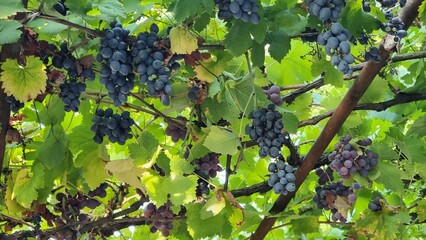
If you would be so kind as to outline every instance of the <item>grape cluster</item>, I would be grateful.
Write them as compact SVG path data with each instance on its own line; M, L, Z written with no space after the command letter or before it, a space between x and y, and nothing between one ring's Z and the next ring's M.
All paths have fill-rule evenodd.
M131 126L136 122L130 117L130 113L128 111L124 111L120 114L114 114L111 108L104 109L106 110L100 109L96 110L95 116L92 120L93 124L91 128L92 131L95 132L94 141L99 144L103 142L103 137L106 135L111 143L116 143L117 141L120 145L124 145L127 139L131 139L133 137L131 133Z
M171 136L173 142L177 142L180 140L178 139L184 140L186 136L187 132L187 131L186 127L181 128L180 126L177 126L170 122L168 122L168 125L165 130L166 135ZM178 116L176 119L183 122L187 122L187 120L186 118L182 116Z
M7 96L6 98L6 102L10 104L10 110L15 113L19 111L20 109L24 107L24 103L21 102L17 100L16 99L12 94L11 96Z
M189 89L188 94L187 94L189 99L192 101L197 101L199 97L200 89L201 88L197 85L192 85Z
M306 0L306 1L308 8L309 13L316 16L322 21L330 21L334 22L337 21L342 10L346 4L345 0Z
M406 30L404 28L404 24L400 18L398 17L393 17L393 15L389 10L385 15L389 22L381 25L381 29L387 33L394 36L394 41L396 42L408 35L407 34Z
M364 12L368 12L367 13L371 11L371 9L370 2L368 1L363 0L362 3L362 8Z
M129 36L130 30L123 28L121 24L115 21L110 24L111 29L105 32L105 37L102 37L100 42L101 46L98 54L96 58L98 62L103 63L100 72L100 80L102 84L105 84L106 89L115 106L119 106L123 103L127 102L128 93L134 88L134 80L135 76L133 72L132 58L128 49L128 45L125 39Z
M244 22L250 22L254 24L259 24L260 20L260 17L258 13L259 9L258 5L257 0L214 0L215 4L218 5L219 10L218 14L218 18L223 20L227 20L233 17L233 18L242 20Z
M316 175L319 177L318 182L319 185L323 185L327 183L328 182L332 182L334 179L333 173L333 169L329 167L328 166L325 170L321 168L317 168L315 171Z
M369 171L376 167L378 162L378 155L370 150L365 148L372 144L372 140L368 138L357 141L357 143L360 147L361 152L360 154L355 146L349 143L352 138L350 135L345 135L347 136L342 137L339 142L335 146L335 151L334 151L328 155L328 158L331 162L330 167L338 173L342 178L347 179L357 172L362 176L365 177L367 176Z
M348 40L352 37L350 33L347 29L344 29L340 23L333 23L329 31L327 31L318 35L317 41L319 45L325 46L325 50L327 55L331 56L331 63L336 66L339 71L345 74L351 75L353 72L351 65L355 60L352 54L350 54L350 44Z
M362 45L366 45L368 44L369 36L367 34L363 33L362 35L358 36L356 40Z
M383 207L383 203L382 205L381 200L379 197L375 197L368 205L368 207L371 211L376 212L381 211Z
M66 41L60 45L60 51L54 46L50 44L48 46L49 50L53 52L52 65L57 68L66 70L69 78L75 78L80 77L84 79L90 80L94 80L95 76L93 69L79 63L79 62L72 54L68 47Z
M333 221L337 221L346 222L346 220L340 211L339 212L335 205L335 201L336 201L338 197L344 198L348 203L352 205L356 200L357 197L354 193L352 188L347 186L343 185L342 181L338 181L337 183L332 183L328 185L321 186L315 187L316 194L313 199L314 202L317 203L317 208L320 209L330 210L333 214L332 219Z
M170 201L166 201L168 202L166 203L158 208L157 208L155 204L151 203L147 204L145 208L144 209L144 217L147 218L151 218L150 224L152 224L151 228L150 229L151 233L156 233L154 232L160 231L164 237L168 237L170 234L170 230L174 228L173 227L172 219L174 216L173 212L169 209L172 205Z
M377 2L379 2L381 4L382 8L391 8L395 7L398 2L399 2L400 7L404 7L405 6L407 1L405 0L377 0Z
M379 49L376 47L370 47L368 51L365 54L365 61L371 61L369 60L376 62L380 62L381 59Z
M208 182L206 180L213 178L217 176L217 172L219 172L223 170L221 166L219 164L219 159L218 159L220 155L216 153L209 153L204 156L204 157L194 160L193 163L196 167L195 173L200 177L198 180L198 185L196 189L196 196L200 196L200 198L203 194L208 195L212 186L209 186Z
M70 10L66 7L65 3L65 0L60 0L62 1L59 1L53 5L53 9L54 9L59 13L64 16L66 16L68 10Z
M263 158L269 155L270 157L275 158L280 155L280 150L284 143L288 141L288 136L280 132L283 130L282 114L275 110L276 106L275 104L269 104L267 108L261 108L253 111L249 114L248 119L253 119L252 123L247 125L245 131L250 137L252 139L256 141L260 149L259 152L259 156Z
M280 96L280 87L275 85L273 85L267 90L263 90L263 91L267 96L270 101L278 106L282 105L283 101Z
M75 216L78 216L78 221L86 221L90 219L90 216L80 212L83 208L87 207L91 209L94 209L100 205L102 205L100 201L93 197L97 197L103 198L107 195L105 190L109 185L103 182L100 186L93 190L87 195L85 195L80 192L79 191L76 195L72 195L66 192L61 192L55 195L58 202L54 206L55 211L62 213L62 219L67 222L74 221Z
M80 104L79 98L82 92L84 92L86 88L86 84L82 82L78 82L74 79L76 78L71 78L69 81L64 83L60 85L60 91L59 96L62 100L64 103L65 107L65 111L69 111L78 112L78 108Z
M150 96L160 96L161 102L167 107L170 103L170 99L169 95L171 94L172 90L170 79L171 71L176 70L180 67L179 63L172 61L167 61L168 50L162 46L165 45L166 40L161 39L158 35L159 29L155 23L150 26L150 32L143 32L138 34L136 42L131 46L131 54L134 59L137 74L140 74L140 84L146 84L148 92Z
M276 161L278 162L273 162L268 165L268 170L271 174L269 175L268 184L269 186L273 187L273 191L277 194L281 194L286 195L290 192L294 192L296 190L296 186L294 182L296 178L294 174L295 170L293 166L286 164L284 161L280 160Z

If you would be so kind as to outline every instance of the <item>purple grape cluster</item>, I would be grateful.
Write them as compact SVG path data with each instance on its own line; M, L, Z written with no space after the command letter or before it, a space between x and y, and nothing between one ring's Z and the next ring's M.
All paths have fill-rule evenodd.
M328 185L320 186L316 187L315 192L316 190L316 194L313 198L313 202L317 203L317 208L320 209L330 210L333 214L332 219L333 221L337 221L346 222L346 220L343 216L334 205L336 200L338 196L346 199L349 204L355 203L357 197L354 193L352 188L347 186L343 185L342 181L338 181L337 183L332 183Z
M295 168L281 160L276 161L278 162L271 162L268 166L268 170L271 174L269 175L268 184L269 186L273 187L273 193L286 195L290 192L294 192L296 190L296 186L294 182L296 178L294 174Z
M317 16L321 21L330 21L335 22L337 21L342 10L344 8L346 4L345 0L305 0L307 7L308 5L308 10L310 14Z
M263 91L267 96L269 100L273 103L278 106L282 105L283 101L280 96L280 91L281 91L279 86L273 85L267 90L263 90Z
M343 28L340 23L332 23L330 30L319 34L317 40L318 44L325 47L325 51L327 55L331 56L331 63L336 66L339 71L345 74L351 75L353 72L351 65L355 60L353 56L350 52L350 44L348 40L352 37L350 33L347 29Z
M244 22L250 22L254 24L259 24L260 20L260 17L258 13L259 9L259 4L258 6L257 0L214 0L215 4L218 5L219 10L218 14L218 18L223 20L227 20L232 18L239 19Z
M173 142L177 142L180 140L178 139L184 140L187 134L187 130L186 127L180 128L182 127L172 124L174 123L168 122L168 125L165 130L166 135L171 136ZM180 121L187 122L187 120L186 118L182 116L178 116L176 119Z
M315 171L316 175L319 177L318 182L319 185L323 185L327 183L328 182L332 182L334 179L333 173L333 169L329 167L328 166L325 170L322 168L317 168Z
M339 142L335 146L335 151L334 151L328 155L328 158L331 162L330 167L334 170L344 179L348 179L357 172L362 176L365 177L367 176L369 171L376 167L378 163L378 154L377 154L366 148L372 144L372 140L368 138L357 141L358 146L359 144L360 153L354 145L350 144L352 137L349 135L345 135L347 136L342 137Z
M372 211L375 212L381 211L383 207L383 203L382 205L380 197L376 197L368 204L368 208Z
M7 96L6 98L6 102L9 103L10 107L10 110L15 113L17 113L20 109L24 107L24 103L21 102L17 100L16 99L12 94L11 96Z
M188 94L188 98L192 101L197 101L199 98L200 91L200 87L198 85L194 84L195 85L191 85L191 88L190 86L187 96Z
M399 1L399 3L400 7L404 7L405 6L407 1L405 0L377 0L377 2L379 2L381 4L382 8L394 8Z
M368 12L367 13L371 11L371 9L370 2L368 1L363 0L362 3L362 8L364 12Z
M79 64L78 60L74 57L68 48L67 43L65 42L60 45L60 50L58 51L57 47L53 45L49 45L50 50L54 51L54 55L52 59L52 65L57 68L66 70L69 78L73 79L79 77L89 80L95 80L95 73L92 68L88 68L83 65Z
M80 102L79 98L82 92L84 92L86 88L86 84L83 82L77 82L75 78L71 78L66 82L61 84L60 87L60 91L59 96L62 100L64 104L65 111L69 111L78 112L78 107L80 106Z
M167 40L162 39L158 36L159 28L155 23L150 26L150 32L146 31L138 34L137 41L131 46L131 54L134 59L134 63L136 67L136 71L140 76L139 80L141 84L146 84L149 96L160 96L160 99L163 105L168 106L170 103L170 99L169 95L171 94L172 90L170 79L172 70L176 70L180 67L179 63L173 60L167 61L166 58L168 57L169 51L163 46L169 44Z
M216 177L218 172L222 171L223 169L219 164L219 159L220 154L214 153L209 153L204 156L204 157L197 159L194 160L193 163L196 167L195 173L200 177L198 180L198 185L196 189L196 196L200 196L200 198L203 194L208 195L210 191L209 183L205 180Z
M385 32L389 34L394 36L394 41L396 42L408 35L407 34L406 30L404 28L404 24L400 18L398 17L393 17L393 16L392 12L388 11L385 15L389 22L381 25L381 29Z
M92 131L95 132L94 141L99 144L103 142L103 137L108 136L109 141L112 143L118 143L123 146L127 140L132 138L131 129L130 127L136 122L130 117L130 113L128 111L124 111L120 114L114 114L111 108L104 109L106 110L100 109L96 110L95 116L92 120L93 124L91 128Z
M91 209L94 209L100 205L102 205L100 201L94 198L95 197L105 198L106 194L106 189L109 185L107 183L103 183L98 187L91 191L86 195L80 192L74 195L72 195L67 192L60 192L56 194L56 198L58 202L54 206L54 211L62 213L62 219L66 222L74 222L76 217L78 217L78 221L87 221L92 217L80 211L84 208L87 207Z
M252 139L256 141L260 149L259 151L259 155L262 159L268 155L273 158L277 158L280 154L281 147L288 141L288 137L280 131L283 129L282 114L275 110L277 106L274 104L269 104L267 108L261 108L253 111L249 114L248 118L253 120L252 123L247 125L245 131L250 137Z
M129 35L130 31L122 27L122 24L115 21L110 24L111 29L110 29L105 32L105 37L102 37L100 42L101 46L98 54L96 58L98 62L102 63L102 67L100 71L100 82L105 85L106 90L108 91L108 95L111 99L116 107L120 106L123 103L127 102L128 94L134 87L134 80L135 76L133 70L132 59L126 39Z
M368 51L365 54L365 61L371 61L369 60L376 62L380 62L381 58L380 56L380 52L378 48L376 47L370 47Z
M151 203L148 204L144 209L144 217L147 218L151 218L150 224L152 225L150 229L151 233L156 233L154 232L160 231L164 237L168 237L170 234L170 230L174 229L173 228L173 224L172 220L174 216L173 212L170 208L172 205L170 201L166 201L168 202L166 203L158 208L157 208L155 204Z

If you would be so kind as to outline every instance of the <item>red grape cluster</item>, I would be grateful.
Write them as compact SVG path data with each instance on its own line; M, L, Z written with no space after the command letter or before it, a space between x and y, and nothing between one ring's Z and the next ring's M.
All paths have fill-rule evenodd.
M192 162L195 164L196 168L195 173L200 177L198 180L198 185L196 191L196 196L202 196L203 194L208 195L210 191L210 188L208 183L206 180L213 178L217 176L217 172L219 172L223 170L221 166L219 164L219 159L218 159L220 155L216 153L209 153L203 157L195 160Z
M85 207L92 209L94 209L102 203L93 197L97 197L104 198L106 195L106 189L109 185L103 182L99 187L91 191L86 195L80 192L74 195L72 195L66 192L61 192L56 195L56 198L59 202L55 204L54 208L56 212L60 212L62 215L62 219L66 222L74 222L77 215L78 217L78 221L86 221L90 219L90 216L80 211Z
M328 182L332 182L334 179L333 173L333 169L329 167L328 166L325 170L322 168L317 168L315 171L316 175L319 177L318 182L319 185L323 185L327 183Z
M148 204L144 209L144 217L152 219L150 222L152 225L150 229L151 233L156 233L154 232L160 231L161 232L163 236L168 237L170 234L170 230L173 229L173 224L172 222L174 215L170 208L172 205L170 201L166 201L168 202L166 203L158 208L157 208L155 204L151 203Z
M372 144L371 139L367 138L356 142L359 147L355 147L354 145L350 144L352 137L349 135L345 135L347 136L342 137L339 142L335 146L335 151L334 151L328 155L328 158L331 162L330 167L338 173L341 177L345 179L349 179L352 175L358 172L361 176L366 177L373 168L377 166L378 162L378 155L372 151L365 148Z
M168 122L168 125L165 130L166 135L171 136L173 142L178 142L179 140L180 139L184 140L186 136L187 132L187 131L186 127L181 127L174 124L170 122ZM188 121L185 117L181 116L178 116L176 119L183 122L187 122Z
M278 106L282 105L283 101L280 96L280 87L275 85L273 85L267 90L262 91L267 95L267 96L270 101Z
M344 213L339 212L335 205L337 199L340 198L349 205L353 205L357 198L352 189L354 188L343 185L342 181L338 181L337 183L332 183L328 185L321 186L315 187L316 194L313 199L319 209L331 210L333 214L332 219L333 221L337 221L346 222L346 220L342 214Z

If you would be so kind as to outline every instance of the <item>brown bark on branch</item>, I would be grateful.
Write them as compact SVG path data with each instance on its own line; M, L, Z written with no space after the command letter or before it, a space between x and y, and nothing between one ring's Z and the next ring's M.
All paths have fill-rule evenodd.
M296 179L295 184L298 189L315 165L324 151L350 114L373 80L382 68L386 65L390 55L392 52L384 49L384 42L382 41L379 47L381 55L381 61L377 63L371 61L366 63L360 73L357 79L347 93L344 98L335 111L323 130L320 135L311 148L306 157L296 172ZM401 20L404 22L405 26L410 26L413 21L418 14L418 9L422 2L421 0L413 0L407 2L407 5L402 9ZM277 218L266 216L251 237L253 240L263 239L273 226ZM284 210L294 196L297 190L294 192L290 192L287 196L280 195L269 212L272 214L276 214Z

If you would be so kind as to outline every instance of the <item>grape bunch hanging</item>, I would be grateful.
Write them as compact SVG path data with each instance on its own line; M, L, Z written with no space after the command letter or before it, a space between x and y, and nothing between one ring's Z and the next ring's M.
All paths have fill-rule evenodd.
M133 57L136 68L136 71L140 76L139 80L141 84L146 84L147 89L149 96L160 96L160 99L163 105L168 106L170 103L170 95L172 91L170 79L172 70L177 70L181 65L172 58L168 59L169 53L167 46L170 44L166 39L162 39L158 36L159 28L155 23L150 26L150 32L143 32L138 34L136 42L131 47L131 56Z
M296 190L296 186L294 182L296 179L295 174L294 176L295 169L294 167L284 162L282 157L276 162L271 162L268 166L268 170L271 174L269 175L268 184L270 186L273 188L274 193L286 195L290 192L294 192Z
M378 162L378 155L369 149L365 149L372 144L372 140L368 138L357 141L357 146L350 144L352 137L349 135L345 135L347 136L342 137L339 142L335 144L335 150L328 155L328 158L331 162L330 167L334 170L344 179L348 179L354 174L358 172L362 177L367 177L368 173L377 166Z
M259 4L258 6L257 0L214 0L215 4L218 6L219 10L218 14L218 18L224 20L228 20L232 18L239 19L244 22L250 22L254 24L260 24L260 17L258 13L259 9Z
M160 231L164 237L168 237L170 234L170 232L173 228L173 219L175 216L173 211L169 208L173 206L169 199L166 203L159 207L152 203L148 203L144 208L144 217L151 219L147 223L151 225L150 232L153 233ZM184 211L181 210L178 215L184 214Z
M96 110L95 116L92 120L93 124L91 128L92 131L95 132L94 141L99 144L103 142L104 136L108 136L109 141L112 143L118 143L123 146L127 140L132 138L131 129L130 127L136 122L130 117L130 113L128 111L124 111L120 114L114 114L111 108L104 109L106 110L100 109Z
M187 134L187 130L185 126L178 126L174 124L172 123L174 122L168 122L167 121L168 125L165 130L166 135L171 136L173 142L177 143L180 139L184 141ZM185 117L181 116L179 116L175 119L185 123L188 121Z
M17 100L16 99L12 94L11 96L7 96L6 98L6 102L10 104L10 110L15 113L17 113L20 109L24 107L24 103L21 102Z
M106 90L108 91L108 95L112 100L114 105L117 107L126 102L130 91L134 88L134 80L135 76L133 72L132 58L128 49L128 44L125 39L129 36L130 31L122 27L123 26L119 23L115 21L110 24L111 29L110 29L105 32L105 37L101 38L101 46L99 50L100 51L96 58L102 65L100 72L100 82L105 85Z
M282 133L283 125L282 119L282 114L275 110L277 106L274 104L269 104L267 108L262 108L252 111L248 116L249 119L252 119L252 123L248 124L246 127L245 132L249 135L252 140L256 141L260 149L259 151L259 155L262 159L268 155L273 158L277 158L280 154L281 147L288 141L288 137Z
M352 206L355 202L357 198L354 192L352 187L347 186L343 185L342 181L338 181L337 183L332 183L328 185L321 186L315 187L316 194L313 199L314 202L317 203L317 208L320 209L330 210L332 213L332 220L337 221L346 222L346 218L344 216L347 214L344 212L340 212L336 205L337 201L340 205L344 204L348 206Z
M306 4L308 7L310 15L311 14L316 16L322 21L330 21L334 22L337 21L342 10L345 6L346 4L345 0L307 0Z
M263 90L264 94L266 94L268 98L270 101L278 106L282 105L283 101L280 96L280 87L276 85L272 85L269 89L265 90Z
M216 153L209 153L204 156L204 157L194 160L193 163L196 167L195 173L200 177L198 180L198 184L196 190L196 196L200 197L204 195L208 195L210 192L211 185L210 187L207 181L208 180L217 176L217 172L219 172L223 170L221 166L219 164L219 157L220 155Z
M345 74L351 75L353 72L351 65L355 60L353 56L350 52L350 44L348 40L351 38L351 34L347 29L343 28L340 23L333 23L328 31L319 34L317 40L319 45L324 46L326 51L327 55L331 56L331 61L332 65L336 66L339 71Z

